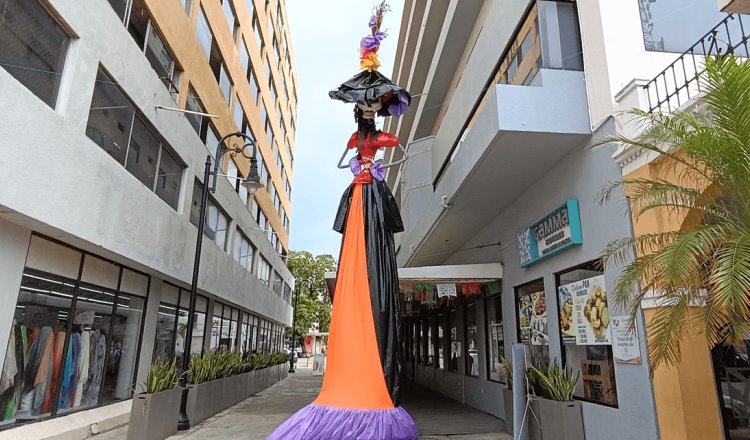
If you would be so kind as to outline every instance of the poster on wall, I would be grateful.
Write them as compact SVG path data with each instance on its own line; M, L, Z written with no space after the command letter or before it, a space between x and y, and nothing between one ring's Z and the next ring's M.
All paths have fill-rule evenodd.
M615 362L627 364L641 364L641 355L637 328L630 328L631 316L615 316L611 318L612 345L612 349Z
M576 339L576 325L574 319L573 290L579 283L572 283L558 287L558 296L560 315L560 329L563 341L563 343L575 343Z
M576 345L611 345L611 332L609 312L604 276L600 275L567 285L570 289L573 301L573 310L574 314Z
M527 294L519 295L518 301L519 313L519 324L522 343L529 345L548 345L547 316L545 292L541 290Z

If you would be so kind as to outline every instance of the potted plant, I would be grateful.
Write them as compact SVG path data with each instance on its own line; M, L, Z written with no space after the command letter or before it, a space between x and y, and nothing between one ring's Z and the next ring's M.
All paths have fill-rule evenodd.
M573 376L571 368L562 368L553 361L544 366L530 366L529 371L530 381L533 385L533 389L538 407L537 415L541 424L542 432L554 433L554 439L565 440L585 440L583 419L580 402L572 400L580 377L580 372Z
M512 435L514 434L513 427L513 397L512 386L513 374L511 362L501 355L500 360L506 376L506 388L503 389L503 398L505 418L506 431Z
M145 383L144 392L135 394L133 398L127 434L127 440L160 440L168 437L177 432L177 424L179 413L180 400L182 388L177 387L178 377L175 359L168 363L157 359L151 366Z

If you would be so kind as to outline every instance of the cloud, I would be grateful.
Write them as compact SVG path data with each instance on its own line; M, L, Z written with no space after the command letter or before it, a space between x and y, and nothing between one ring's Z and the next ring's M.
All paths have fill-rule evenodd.
M356 130L351 105L328 99L328 91L335 88L359 71L359 40L369 32L368 23L374 2L345 0L327 0L323 2L304 0L289 0L286 5L299 87L296 141L294 160L290 244L291 250L306 250L316 254L328 253L338 258L341 236L331 229L342 193L352 181L353 175L347 170L340 170L336 166L349 137ZM382 44L379 54L383 66L378 70L390 77L393 67L403 5L401 0L392 0L391 5L392 11L385 16L384 27L390 35Z

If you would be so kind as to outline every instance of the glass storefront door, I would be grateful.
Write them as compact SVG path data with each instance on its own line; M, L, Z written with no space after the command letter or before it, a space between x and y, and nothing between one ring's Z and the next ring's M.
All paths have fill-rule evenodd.
M727 440L743 440L750 439L750 361L749 357L750 347L750 339L745 339L743 344L737 345L723 344L715 347L711 353L717 384L717 391L719 395L719 403Z

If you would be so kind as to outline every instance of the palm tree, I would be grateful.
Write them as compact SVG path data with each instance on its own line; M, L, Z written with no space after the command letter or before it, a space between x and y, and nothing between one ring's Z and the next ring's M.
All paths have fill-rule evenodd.
M680 337L688 332L703 332L711 347L721 343L740 343L750 325L750 63L731 57L706 58L702 84L705 94L697 108L668 115L634 110L633 116L644 124L645 130L635 139L619 136L609 138L600 144L615 142L641 149L658 157L652 162L658 169L660 178L625 178L610 183L600 192L600 201L605 204L620 188L624 190L635 218L648 214L665 214L683 222L678 230L653 233L615 240L608 245L603 255L604 264L623 268L615 284L613 295L617 303L628 308L634 319L646 294L654 297L659 307L650 323L649 350L652 371L661 364L675 365L680 359Z

